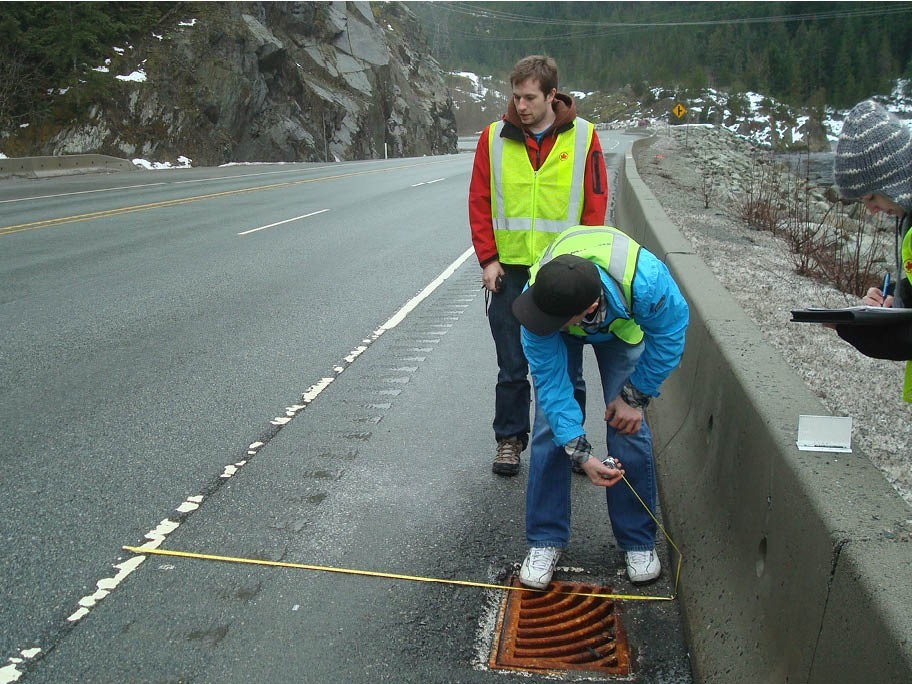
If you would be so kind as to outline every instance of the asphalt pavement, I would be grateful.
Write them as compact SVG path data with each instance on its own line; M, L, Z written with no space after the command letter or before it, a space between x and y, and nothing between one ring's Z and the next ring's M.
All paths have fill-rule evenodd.
M186 552L500 584L526 553L523 530L525 458L521 475L507 479L491 474L490 381L496 371L475 264L467 263L402 325L380 337L324 391L168 537L167 548ZM491 642L490 615L499 608L500 592L485 589L151 555L111 598L105 600L29 674L28 682L93 681L133 681L446 682L529 681L531 677L487 670ZM579 476L574 483L574 538L555 579L612 585L618 590L665 596L672 592L670 571L658 585L634 591L623 577L622 553L614 547L601 491ZM637 666L634 682L687 682L690 675L675 603L621 602L621 616ZM673 567L665 549L666 568Z
M523 521L527 452L520 476L505 479L489 472L494 445L490 427L496 367L475 258L456 260L468 246L464 214L464 175L420 189L393 173L383 179L404 189L369 182L373 211L398 218L387 230L413 225L415 253L393 255L382 234L351 232L350 225L372 221L345 208L308 243L309 254L292 234L232 254L230 264L212 274L211 247L187 228L205 223L206 234L219 230L220 216L197 213L177 234L184 261L200 263L201 293L221 275L234 280L210 300L217 307L243 296L235 333L245 342L230 349L218 336L231 333L229 305L215 317L188 301L178 308L171 330L180 342L164 351L153 344L167 335L157 328L150 340L124 322L127 340L159 361L136 371L113 415L136 418L128 439L118 421L80 423L79 396L64 403L71 416L53 442L86 446L68 460L26 472L32 515L11 529L3 569L11 605L36 606L12 613L5 639L23 650L42 646L16 664L25 682L330 682L439 682L530 681L530 675L488 670L494 617L504 593L500 590L389 578L150 555L143 561L111 544L142 544L136 530L161 532L162 549L501 585L525 556ZM621 601L619 607L635 664L634 682L690 682L691 676L676 602ZM612 585L619 592L633 591L624 578L622 556L611 536L602 492L580 477L574 480L573 540L554 579ZM366 291L337 278L331 247L334 239L368 249L353 278L363 284L375 262L388 264ZM168 402L157 383L175 370L190 373L202 394ZM435 281L439 286L378 336L376 310L391 312ZM121 381L131 363L120 344L89 354L101 370L111 360ZM127 265L137 238L108 233L125 268L146 269L142 264ZM600 403L593 393L589 409L591 441L604 450ZM642 593L671 595L673 562L663 543L664 578ZM35 645L21 639L38 615L53 625ZM424 191L440 218L422 225L407 212L428 212L416 199ZM282 401L297 402L279 423L263 427L262 418ZM36 272L54 256L53 244L35 241ZM101 437L127 453L108 464L108 446L94 454L90 444ZM270 202L238 206L262 214L259 226L275 221ZM6 445L3 476L9 489L17 450ZM20 454L36 463L54 458L54 445ZM60 373L76 391L90 368ZM48 565L63 548L80 561L72 566ZM52 298L51 285L23 280L30 287L48 287L34 302ZM307 267L299 285L293 284L295 260ZM41 563L27 564L29 534ZM75 249L79 232L54 234ZM173 419L180 429L163 437L158 427ZM68 518L66 535L53 536L60 517ZM255 292L243 292L244 272L266 277L249 277ZM316 282L342 289L330 299ZM182 340L202 320L204 335ZM130 304L155 306L153 293ZM84 615L69 624L62 619L84 607ZM22 411L16 431L33 424ZM598 387L589 356L588 383ZM199 407L193 400L209 394L211 401ZM163 452L142 450L144 439ZM301 378L312 384L301 399ZM185 283L189 268L174 268ZM127 398L142 398L132 410Z

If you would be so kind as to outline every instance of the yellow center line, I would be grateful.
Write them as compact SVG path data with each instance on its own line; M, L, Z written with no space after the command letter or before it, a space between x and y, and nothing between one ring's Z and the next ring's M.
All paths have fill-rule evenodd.
M97 219L107 218L129 213L169 207L205 200L231 196L246 193L325 181L348 178L363 175L416 167L427 165L434 162L421 162L412 164L360 171L317 178L279 183L188 197L81 214L0 227L0 236L23 231Z

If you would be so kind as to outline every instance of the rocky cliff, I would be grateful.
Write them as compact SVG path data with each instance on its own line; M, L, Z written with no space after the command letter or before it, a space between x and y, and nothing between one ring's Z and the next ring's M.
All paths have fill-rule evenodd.
M184 155L200 166L242 161L327 161L455 153L457 138L453 110L440 68L430 55L415 16L402 3L332 2L189 3L159 31L115 53L98 78L110 78L110 84L82 110L34 143L31 154L101 153L122 157L169 161Z

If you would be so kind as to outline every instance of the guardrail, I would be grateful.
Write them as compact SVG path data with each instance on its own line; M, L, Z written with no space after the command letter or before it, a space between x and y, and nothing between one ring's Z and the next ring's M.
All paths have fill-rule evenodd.
M33 178L91 172L133 171L137 168L131 161L106 155L96 154L74 154L76 155L44 156L0 159L0 177L15 176L21 176Z
M828 411L793 372L691 248L638 175L631 151L627 153L616 202L617 225L666 262L690 305L691 317L682 364L663 385L662 396L650 408L662 509L669 530L685 557L679 592L696 680L721 684L762 682L830 684L912 682L912 545L887 530L908 529L912 511L857 447L851 455L800 451L796 445L798 415L828 415ZM651 144L648 138L635 141L634 146Z

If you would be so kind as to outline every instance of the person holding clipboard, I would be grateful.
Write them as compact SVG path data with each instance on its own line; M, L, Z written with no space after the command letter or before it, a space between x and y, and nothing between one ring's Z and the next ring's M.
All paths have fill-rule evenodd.
M905 401L912 403L912 321L903 315L877 317L873 308L912 309L912 130L871 99L856 105L847 115L837 143L834 174L837 189L843 198L860 200L871 214L882 212L895 217L897 274L896 282L891 284L891 276L888 272L880 287L870 287L863 298L864 307L853 307L860 312L857 322L837 323L833 325L838 335L865 355L873 358L906 361L903 395Z

